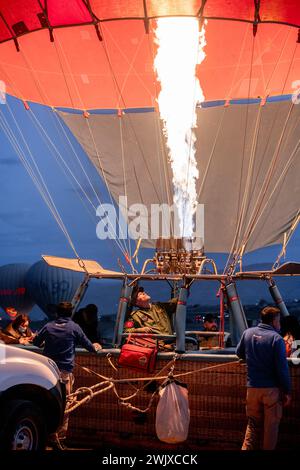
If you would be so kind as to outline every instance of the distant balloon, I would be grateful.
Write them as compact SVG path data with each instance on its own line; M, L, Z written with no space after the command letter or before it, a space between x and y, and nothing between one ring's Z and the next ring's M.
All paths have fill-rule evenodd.
M29 313L35 303L31 296L29 294L25 286L25 277L31 265L20 263L16 263L14 264L10 264L0 267L0 305L11 318L13 318L19 313Z
M53 318L55 315L55 308L58 303L64 301L72 301L74 295L82 279L82 274L65 269L57 268L50 266L45 261L39 261L30 268L26 276L26 288L37 304L49 318Z

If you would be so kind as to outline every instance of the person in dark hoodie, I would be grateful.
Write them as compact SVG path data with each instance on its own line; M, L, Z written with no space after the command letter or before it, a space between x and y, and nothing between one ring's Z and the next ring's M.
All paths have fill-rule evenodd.
M82 329L86 336L93 342L98 342L98 307L94 304L88 304L87 306L79 310L75 313L73 317L73 321L79 325Z
M291 400L291 383L286 356L284 339L279 335L280 327L280 309L269 306L262 309L261 314L261 322L256 326L245 330L236 350L236 354L242 359L246 360L247 368L247 389L246 408L248 423L243 444L242 450L274 450L277 443L279 425L282 415L282 406L288 406Z
M44 346L43 354L53 360L57 365L60 371L61 379L65 384L67 395L71 393L74 381L73 371L75 363L75 346L81 346L91 352L97 352L102 346L98 343L92 343L83 332L79 325L74 322L71 318L73 306L68 302L62 302L57 305L57 319L49 322L44 326L33 340L33 344L38 347ZM60 448L63 449L64 447L62 440L66 439L66 435L68 427L68 415L65 415L62 425L53 436L49 439Z

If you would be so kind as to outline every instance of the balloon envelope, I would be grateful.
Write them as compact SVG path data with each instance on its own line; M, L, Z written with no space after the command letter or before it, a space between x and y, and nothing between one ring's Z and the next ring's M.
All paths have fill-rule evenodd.
M252 23L255 19L255 2L251 0L237 0L229 2L225 0L209 0L205 2L191 0L173 1L142 0L90 1L90 8L81 0L70 0L66 3L59 0L48 0L46 10L36 0L18 1L0 0L0 78L6 85L7 92L20 98L53 106L77 108L86 110L100 108L111 109L155 106L158 86L153 66L156 46L153 32L158 17L189 16L199 17L200 4L205 4L202 16L209 19L206 29L206 60L197 68L206 100L238 98L249 96L253 97L289 93L291 81L300 58L299 48L294 52L298 32L296 28L300 26L300 9L298 0L264 2L260 2L258 29L254 44ZM101 41L95 27L96 17L101 35ZM52 28L54 42L52 42L47 25ZM294 62L290 67L290 59L294 54ZM249 77L251 72L252 77L249 90ZM251 60L254 64L250 73ZM12 42L15 38L16 48Z
M48 265L43 261L39 261L32 266L29 270L26 277L26 287L28 291L32 296L37 304L43 311L47 315L52 319L55 315L55 307L59 302L66 301L71 302L78 286L82 279L82 274L74 272L69 270L52 267Z
M25 287L25 277L31 265L20 263L16 263L14 264L10 264L0 267L0 305L9 314L9 309L15 309L19 313L29 313L35 303Z
M204 226L206 251L236 252L243 253L284 241L298 214L300 203L299 173L300 169L299 151L300 111L298 92L300 71L300 52L298 32L300 25L299 0L258 2L252 0L162 1L121 0L115 1L49 0L45 2L0 0L0 82L5 83L7 92L21 99L50 105L49 112L59 125L64 121L98 170L113 198L118 204L119 196L127 195L129 206L143 202L149 215L149 205L170 203L173 183L168 153L157 106L157 98L160 87L153 65L157 48L154 31L159 17L190 16L207 20L205 58L196 70L206 102L198 109L196 152L199 175L197 182L198 203L205 207ZM24 120L34 115L34 105L24 104ZM155 246L155 239L141 233L144 246ZM58 135L51 135L54 143Z

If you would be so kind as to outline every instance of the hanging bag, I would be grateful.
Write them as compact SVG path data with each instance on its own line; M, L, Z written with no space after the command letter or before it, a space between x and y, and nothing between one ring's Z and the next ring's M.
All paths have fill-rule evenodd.
M121 347L121 351L118 360L118 365L122 367L127 367L129 368L142 370L151 373L155 370L156 360L158 349L157 341L153 340L152 338L134 337L131 335L129 335L125 344Z
M159 401L156 412L156 432L158 439L164 442L174 444L183 442L187 439L190 419L190 415L187 385L173 379L169 379L160 387L159 394Z

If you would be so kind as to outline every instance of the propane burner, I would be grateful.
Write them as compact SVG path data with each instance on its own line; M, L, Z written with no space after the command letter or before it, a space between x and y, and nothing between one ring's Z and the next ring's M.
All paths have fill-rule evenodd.
M161 274L197 274L202 264L205 259L204 250L202 239L183 238L179 239L172 238L166 239L160 238L157 240L155 260L157 272Z

